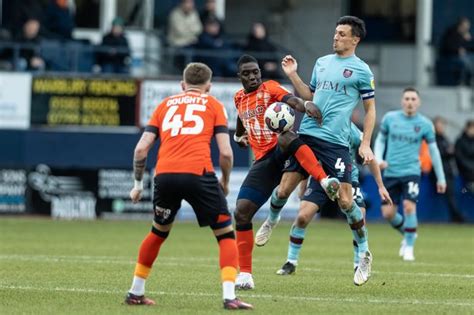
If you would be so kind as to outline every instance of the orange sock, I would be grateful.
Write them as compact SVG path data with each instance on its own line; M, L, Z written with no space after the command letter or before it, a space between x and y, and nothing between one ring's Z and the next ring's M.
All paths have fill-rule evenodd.
M304 144L297 149L294 155L298 161L301 166L314 178L320 181L327 176L327 175L321 165L318 161L315 155L308 145Z
M219 241L219 259L221 271L221 276L222 282L227 281L235 282L237 272L238 260L238 254L237 245L235 239L231 238L226 238Z
M252 224L241 225L243 226L236 225L236 233L238 252L238 256L240 272L244 272L251 273L252 271L252 254L254 242L254 237L253 233Z
M150 232L145 238L142 242L139 252L138 259L135 270L135 275L146 280L151 270L151 268L159 252L161 246L167 237L167 233L159 232L163 235L161 237L153 232Z

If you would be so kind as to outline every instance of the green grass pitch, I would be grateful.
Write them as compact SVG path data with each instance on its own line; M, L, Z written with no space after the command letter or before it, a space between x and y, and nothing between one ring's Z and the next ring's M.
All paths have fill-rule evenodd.
M122 305L123 298L130 285L138 246L150 227L150 222L113 222L107 221L79 222L56 221L32 218L0 218L0 314L208 314L225 312L222 307L216 242L209 228L199 229L196 223L177 222L161 251L147 284L147 294L156 300L157 305L153 307ZM254 275L256 290L238 293L244 300L254 304L254 314L305 314L318 313L341 314L435 314L474 314L474 229L470 226L438 225L420 225L417 243L415 263L405 263L398 257L399 235L386 224L369 224L370 245L374 258L372 278L365 286L357 287L352 284L352 235L343 221L313 221L308 230L296 276L279 277L274 273L285 261L290 223L279 224L267 246L254 250Z

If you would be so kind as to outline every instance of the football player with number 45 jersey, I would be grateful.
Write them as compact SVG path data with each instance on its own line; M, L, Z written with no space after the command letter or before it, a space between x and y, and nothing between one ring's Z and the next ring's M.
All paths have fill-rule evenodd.
M154 218L151 230L141 244L131 287L124 301L130 305L155 305L154 301L145 296L145 283L161 247L168 236L183 199L192 206L200 226L210 226L218 242L224 305L224 309L253 309L252 305L235 298L235 284L238 254L231 218L225 197L228 191L229 177L233 162L233 153L230 145L225 108L218 100L208 94L211 84L212 71L207 65L200 63L190 63L184 70L182 85L183 93L165 98L156 108L144 132L135 149L134 158L134 169L135 185L129 195L134 203L140 200L143 187L142 179L145 168L147 155L157 138L161 140L155 172L153 205L154 209ZM219 151L219 160L222 176L219 182L215 175L210 154L211 137L215 137Z
M420 148L423 138L428 144L430 154L437 179L437 193L444 193L446 189L446 181L439 151L436 142L433 124L429 119L417 112L420 102L419 92L413 88L407 88L403 91L402 100L402 110L392 111L385 114L382 121L375 145L375 154L381 168L384 172L384 182L393 200L394 205L382 204L382 214L394 228L404 235L399 253L404 261L414 261L414 246L417 235L417 228L416 203L418 199L420 173L421 173L419 157ZM398 212L398 206L401 201L403 205L404 217Z

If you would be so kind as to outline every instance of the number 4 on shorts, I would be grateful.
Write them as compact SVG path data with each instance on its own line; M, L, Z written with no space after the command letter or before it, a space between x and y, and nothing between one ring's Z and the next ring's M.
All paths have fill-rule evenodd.
M341 158L338 158L335 164L335 168L338 170L340 170L343 174L345 170L345 165Z

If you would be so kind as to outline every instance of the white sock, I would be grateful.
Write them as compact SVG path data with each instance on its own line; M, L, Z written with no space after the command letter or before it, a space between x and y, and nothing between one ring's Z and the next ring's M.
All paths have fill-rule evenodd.
M298 263L298 261L297 260L288 259L287 261L294 265L295 267Z
M141 278L136 276L134 276L133 279L132 286L129 292L135 295L140 296L144 295L145 291L145 285L146 279Z
M235 283L231 281L225 281L222 283L223 293L223 299L227 299L232 300L236 298L235 291Z

